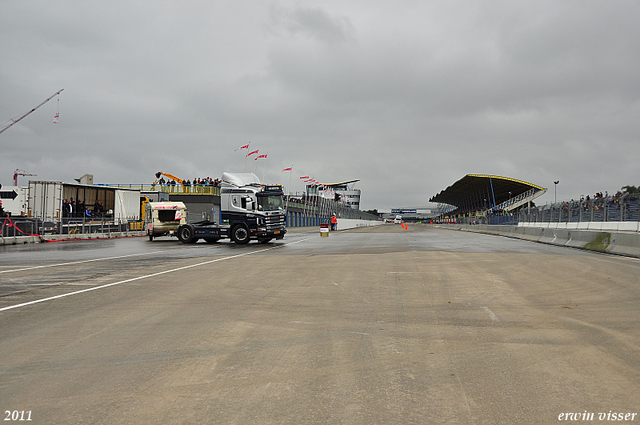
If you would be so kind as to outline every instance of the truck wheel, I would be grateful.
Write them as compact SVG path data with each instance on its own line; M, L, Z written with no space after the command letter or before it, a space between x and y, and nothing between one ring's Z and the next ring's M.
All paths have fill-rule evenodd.
M182 225L178 230L178 237L181 242L186 243L192 243L194 238L194 230L192 226L190 225Z
M241 225L236 225L232 230L231 237L234 242L238 244L244 244L248 243L250 239L250 235L248 230L243 226Z

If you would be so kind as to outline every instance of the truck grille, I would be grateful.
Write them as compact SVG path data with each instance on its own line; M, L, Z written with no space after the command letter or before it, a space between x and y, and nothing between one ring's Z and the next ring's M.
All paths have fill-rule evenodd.
M268 231L269 230L274 230L283 229L285 226L286 221L286 217L283 215L277 215L273 216L269 216L265 217L265 225Z

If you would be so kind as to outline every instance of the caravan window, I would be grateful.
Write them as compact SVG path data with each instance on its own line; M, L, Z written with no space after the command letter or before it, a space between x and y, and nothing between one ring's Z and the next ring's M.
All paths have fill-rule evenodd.
M171 221L171 222L175 221L176 217L176 210L158 210L158 217L159 221Z

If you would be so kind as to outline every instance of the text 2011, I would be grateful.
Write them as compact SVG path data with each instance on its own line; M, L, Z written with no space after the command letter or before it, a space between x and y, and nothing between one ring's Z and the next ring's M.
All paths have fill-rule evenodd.
M21 411L15 410L13 411L7 410L3 413L5 414L4 421L31 421L31 411Z

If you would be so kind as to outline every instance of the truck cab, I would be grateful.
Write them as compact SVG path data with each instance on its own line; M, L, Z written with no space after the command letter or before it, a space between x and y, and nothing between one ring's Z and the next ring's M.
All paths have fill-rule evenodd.
M229 225L230 238L237 243L245 243L252 239L265 243L273 239L281 239L285 236L286 212L284 202L282 185L267 185L261 184L257 176L252 173L223 173L221 188L221 216L223 225Z
M252 240L256 240L261 243L266 243L274 239L283 239L286 233L286 211L284 203L284 194L281 185L263 185L254 173L223 173L220 191L221 209L221 224L211 223L207 221L180 226L178 237L183 243L192 243L200 239L210 242L215 242L220 239L229 238L237 244L245 244Z

